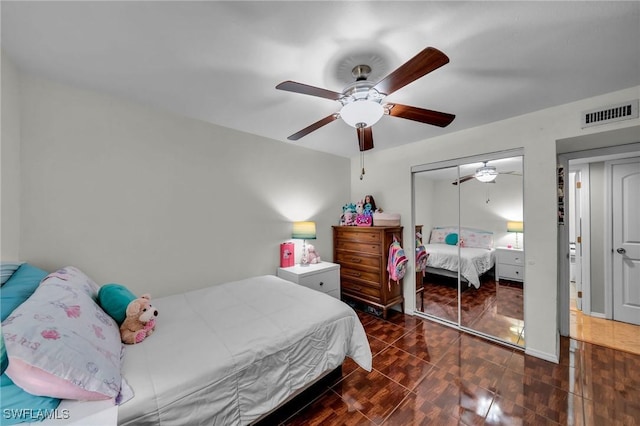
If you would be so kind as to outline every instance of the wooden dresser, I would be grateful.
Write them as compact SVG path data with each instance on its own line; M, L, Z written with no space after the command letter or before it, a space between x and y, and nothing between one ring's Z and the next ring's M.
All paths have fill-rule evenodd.
M402 280L398 283L392 281L390 287L387 268L389 249L394 237L402 244L402 226L390 227L377 226L367 227L345 226L334 226L334 253L333 260L340 265L341 298L350 298L381 309L383 313L383 318L386 318L388 308L400 304L404 313L404 300L402 286Z

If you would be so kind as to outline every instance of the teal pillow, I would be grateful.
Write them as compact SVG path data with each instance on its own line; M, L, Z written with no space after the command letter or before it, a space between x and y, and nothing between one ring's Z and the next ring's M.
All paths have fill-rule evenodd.
M449 245L456 245L458 242L458 234L456 233L449 233L445 238L445 243Z
M0 375L0 394L2 395L1 406L2 425L11 425L26 422L32 422L44 420L49 412L57 408L61 400L56 398L32 395L23 390L12 382L6 374Z
M119 284L106 284L99 289L98 296L98 303L103 310L114 319L119 326L124 322L126 315L126 309L130 302L137 298L133 293L124 286Z
M0 330L0 356L1 354L0 361L0 374L3 374L6 369L8 365L8 358L5 347L3 334L1 328Z
M49 273L25 262L15 271L2 287L0 301L0 316L2 322L11 314L11 312L31 296L41 282Z
M0 282L3 286L11 276L19 267L23 262L8 262L2 261L0 264Z
M39 284L49 273L26 263L22 263L17 269L9 278L2 287L0 291L0 321L4 321L14 310L33 294ZM3 373L8 364L8 360L3 338L2 339L2 347L0 355L0 373Z

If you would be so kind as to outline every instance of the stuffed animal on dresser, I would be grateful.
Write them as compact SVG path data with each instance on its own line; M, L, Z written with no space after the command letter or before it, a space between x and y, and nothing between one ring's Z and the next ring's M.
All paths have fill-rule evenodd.
M150 294L143 294L142 296L130 302L126 309L126 316L124 321L120 327L121 339L124 344L134 344L139 343L152 334L155 328L155 322L158 314L158 310L150 304Z

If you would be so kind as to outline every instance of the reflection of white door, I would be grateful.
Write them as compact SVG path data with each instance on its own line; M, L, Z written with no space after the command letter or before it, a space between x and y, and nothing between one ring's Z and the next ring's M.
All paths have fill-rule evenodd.
M581 209L581 196L580 192L581 184L581 171L577 170L574 175L575 177L572 190L574 205L574 211L570 220L573 220L574 234L573 244L574 250L574 276L576 292L576 307L578 310L582 310L582 296L583 292L582 285L582 232Z
M613 234L612 238L613 250L612 257L613 299L613 319L640 325L640 158L629 159L611 162L612 189L612 226Z

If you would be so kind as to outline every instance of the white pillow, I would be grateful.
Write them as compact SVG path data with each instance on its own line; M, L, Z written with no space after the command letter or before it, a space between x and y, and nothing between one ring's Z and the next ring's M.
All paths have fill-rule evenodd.
M3 331L9 363L6 373L15 384L32 394L67 399L93 400L113 398L118 395L122 381L120 369L123 350L118 327L113 319L100 308L95 301L98 290L97 284L75 267L66 267L47 276L29 299L20 305L3 323Z

